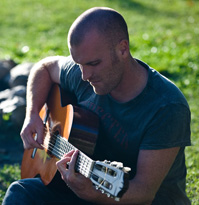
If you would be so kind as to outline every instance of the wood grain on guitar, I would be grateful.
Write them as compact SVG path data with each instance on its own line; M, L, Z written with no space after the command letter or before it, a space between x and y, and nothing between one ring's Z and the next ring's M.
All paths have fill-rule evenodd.
M21 178L32 178L38 176L40 176L44 184L47 185L51 182L57 172L56 161L62 157L64 153L66 153L74 149L82 150L79 153L76 164L76 171L79 172L92 181L95 186L108 196L113 197L118 200L128 188L128 174L129 168L124 168L122 163L113 163L106 161L102 162L93 160L90 158L94 151L98 135L99 118L93 113L85 109L69 104L63 107L61 106L59 86L58 85L54 85L50 93L47 101L40 112L40 116L45 122L45 130L46 130L43 144L44 150L38 149L35 154L34 158L32 158L33 149L24 151L24 153L21 168Z

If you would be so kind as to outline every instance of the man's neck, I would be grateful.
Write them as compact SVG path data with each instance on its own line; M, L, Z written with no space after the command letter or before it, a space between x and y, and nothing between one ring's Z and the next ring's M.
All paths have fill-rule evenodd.
M118 87L113 91L110 93L113 98L119 102L128 102L128 101L133 99L139 95L144 89L146 86L148 79L148 72L146 68L145 68L141 65L133 58L131 58L131 60L125 71L122 81Z

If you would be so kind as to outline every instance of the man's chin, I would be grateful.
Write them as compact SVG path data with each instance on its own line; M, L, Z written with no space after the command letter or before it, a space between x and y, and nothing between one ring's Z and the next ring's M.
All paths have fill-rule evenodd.
M98 95L105 95L109 93L107 90L103 90L97 89L94 87L93 88L94 92Z

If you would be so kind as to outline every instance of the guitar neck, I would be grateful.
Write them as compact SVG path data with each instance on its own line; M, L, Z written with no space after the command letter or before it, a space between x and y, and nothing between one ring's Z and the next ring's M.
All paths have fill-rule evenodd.
M88 178L90 178L91 172L93 167L94 161L82 152L80 150L79 152L76 163L75 168L75 170L83 175ZM59 159L61 159L64 154L69 152L69 151L77 149L76 147L69 143L66 139L59 135L57 135L56 140L54 143L53 150L52 148L51 153Z

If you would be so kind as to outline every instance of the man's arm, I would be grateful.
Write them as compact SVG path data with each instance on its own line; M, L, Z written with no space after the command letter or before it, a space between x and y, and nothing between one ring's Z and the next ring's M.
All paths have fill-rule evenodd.
M122 197L120 202L116 202L112 199L108 198L103 194L93 188L91 181L85 178L81 175L74 172L75 160L76 160L77 152L73 155L70 153L64 156L64 158L57 163L58 168L61 174L63 179L70 187L79 197L84 199L95 203L106 204L151 204L162 182L166 176L172 165L176 157L180 147L175 147L173 148L157 150L140 150L138 158L137 171L136 175L129 183L129 187L126 193ZM69 169L66 169L66 162L70 162Z
M46 101L49 91L50 90L53 83L60 83L59 77L60 73L60 66L59 64L60 60L64 58L65 57L59 56L56 56L52 57L48 57L35 64L30 73L27 85L27 102L26 115L24 123L21 131L21 135L25 149L36 148L34 147L41 148L42 148L40 144L43 142L43 129L44 129L42 120L39 116L39 113L42 107ZM33 138L33 134L37 134L37 140L36 142Z
M140 150L138 158L137 171L136 175L133 180L130 181L130 184L129 189L124 196L124 200L127 199L127 201L133 196L135 203L140 204L138 203L144 204L148 202L148 204L151 204L162 182L166 176L170 169L178 153L180 148L179 147L175 147L173 148L157 150Z

